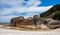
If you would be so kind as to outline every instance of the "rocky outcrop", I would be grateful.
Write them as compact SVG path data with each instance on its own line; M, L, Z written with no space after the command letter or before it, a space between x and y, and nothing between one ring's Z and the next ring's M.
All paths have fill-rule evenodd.
M17 17L16 25L18 28L25 19L23 16L19 16L21 17Z
M40 17L39 15L35 15L34 14L33 19L35 26L40 25L44 22L43 21Z
M16 26L19 27L24 20L22 19L18 19L16 22Z
M44 20L44 24L46 25L51 21L54 19L49 18Z
M23 17L22 16L14 18L11 19L11 26L15 26L20 27L30 25L36 25L34 26L40 25L44 22L43 21L40 17L41 16L35 15L32 17L34 18L30 17L26 19Z
M56 21L51 21L48 25L47 23L47 27L50 28L55 29L56 28L60 28L60 22Z
M60 28L60 21L58 21L51 19L46 19L45 21L48 23L44 23L47 27L52 29L59 28Z
M10 22L11 27L12 26L16 26L16 22L17 18L12 18Z
M22 21L22 25L34 25L33 21L31 20L33 19L26 19L23 23Z
M18 26L25 20L24 17L20 16L21 17L12 18L11 20L11 24L9 25L14 26Z
M30 17L26 19L25 18L20 16L21 17L12 18L11 20L11 24L9 25L16 27L16 26L19 27L29 27L33 25L36 27L41 27L42 24L46 25L47 27L52 29L53 27L53 29L58 28L60 28L60 21L57 21L50 18L48 19L43 20L42 18L39 17L41 16L35 15L32 17L34 18Z

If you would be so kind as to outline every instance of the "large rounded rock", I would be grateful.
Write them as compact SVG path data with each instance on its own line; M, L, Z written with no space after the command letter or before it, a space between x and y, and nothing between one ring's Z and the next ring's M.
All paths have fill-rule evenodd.
M17 18L12 18L10 22L11 27L12 26L16 26L16 22Z
M11 21L11 26L18 26L18 28L20 24L21 26L21 23L25 20L23 16L19 16L21 17L12 18Z
M23 25L33 25L33 22L32 17L30 17L26 19L22 24Z
M24 21L23 21L19 27L24 27L32 25L34 25L32 18L33 17L30 17L28 18Z
M43 22L43 21L40 17L39 15L35 15L34 14L33 19L35 26L41 25Z
M26 19L22 16L16 18L19 19L23 20Z
M59 28L60 26L60 22L58 21L51 21L47 24L47 28L48 27L52 29Z
M54 19L49 18L44 20L44 24L46 25L51 21Z
M33 18L40 18L40 16L38 15L34 15Z
M31 17L27 18L27 19L31 20L33 18Z
M22 16L18 17L17 16L16 25L18 28L21 24L21 23L26 19Z

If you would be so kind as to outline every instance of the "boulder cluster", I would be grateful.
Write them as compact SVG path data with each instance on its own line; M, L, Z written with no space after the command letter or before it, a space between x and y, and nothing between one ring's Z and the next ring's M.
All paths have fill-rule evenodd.
M22 16L14 18L12 18L10 23L12 23L9 25L19 27L30 25L34 25L35 26L40 25L44 22L43 21L40 17L39 15L35 15L32 17L30 17L26 19Z
M32 17L30 17L26 19L22 16L13 18L11 20L11 24L9 25L16 27L22 27L30 25L30 26L33 25L36 27L41 25L42 24L46 25L48 28L54 28L52 29L59 28L60 28L60 21L55 20L51 19L42 19L39 15L35 15Z

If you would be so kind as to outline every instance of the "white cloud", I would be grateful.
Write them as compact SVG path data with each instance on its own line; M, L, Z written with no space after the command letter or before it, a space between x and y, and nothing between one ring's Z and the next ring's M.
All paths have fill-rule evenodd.
M5 4L13 6L12 8L3 8L3 10L0 10L1 11L0 16L0 21L1 21L5 22L10 20L11 18L16 17L18 16L14 15L12 13L16 13L15 12L19 14L19 13L23 13L26 12L28 14L24 15L22 15L26 18L27 18L31 16L31 17L36 14L39 14L40 12L44 12L51 8L53 6L42 7L38 7L39 4L41 4L41 1L37 0L30 0L27 2L26 2L23 0L0 0L0 2ZM22 3L26 3L28 5L22 5ZM3 16L7 14L8 15L9 16ZM13 15L9 15L8 14L9 14L11 14ZM34 14L34 12L35 12L35 13ZM37 12L39 13L36 13Z
M27 5L33 7L35 7L39 5L40 3L41 5L41 1L37 0L30 0Z
M24 7L24 8L10 8L10 9L4 9L4 11L1 12L0 15L2 15L0 18L1 21L4 21L4 22L9 21L11 18L13 18L13 17L18 17L14 15L2 16L8 14L14 13L15 11L16 13L24 13L24 11L28 14L24 15L25 18L32 17L33 15L35 15L35 14L39 14L39 12L44 12L51 8L52 6L48 6L48 7L29 7L29 8L26 8ZM37 11L38 13L36 13ZM35 12L35 13L34 13ZM6 20L6 21L5 20Z
M17 8L8 8L10 9L6 8L2 11L0 15L10 14L15 12L19 13L28 12L44 12L51 8L53 6L50 6L46 7L31 7L25 8L27 7Z
M31 6L32 7L33 6L37 7L36 6L42 3L41 2L40 0L30 0L27 2L23 0L0 0L0 2L10 5L14 6L15 7L19 7L23 6L22 3L26 3L27 4L26 7Z
M53 6L50 6L46 7L31 7L27 8L27 12L42 12L46 11L52 7Z
M13 7L18 7L20 5L25 1L23 0L0 0L0 2L10 5L15 6ZM18 6L18 4L19 4L19 5Z

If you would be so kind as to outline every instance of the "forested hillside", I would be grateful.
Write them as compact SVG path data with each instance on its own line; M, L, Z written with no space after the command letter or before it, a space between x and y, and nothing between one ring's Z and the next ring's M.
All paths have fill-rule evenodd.
M56 12L60 12L60 4L56 4L58 5L55 5L47 11L39 15L43 18L45 18L45 17L49 18L53 16L55 12L58 13Z

